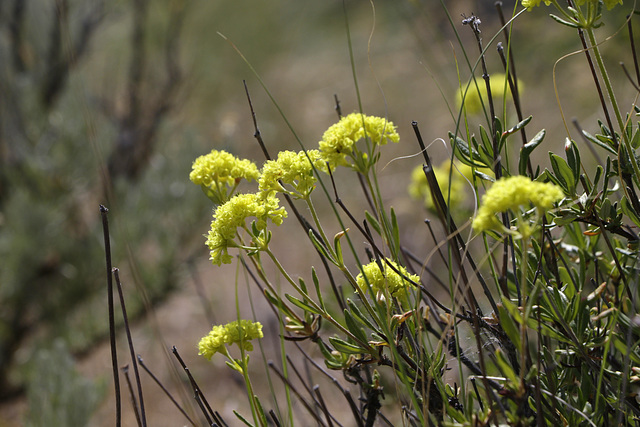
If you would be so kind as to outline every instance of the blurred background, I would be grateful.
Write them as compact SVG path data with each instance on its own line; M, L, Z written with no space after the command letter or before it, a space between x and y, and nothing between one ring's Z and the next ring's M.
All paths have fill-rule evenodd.
M398 212L408 246L424 254L432 247L421 227L426 211L406 195L411 169L422 163L410 124L416 119L437 163L448 158L447 131L455 131L457 76L466 82L470 74L461 42L472 65L479 55L471 31L461 25L462 14L480 16L485 44L501 29L493 1L445 1L449 16L437 0L382 1L218 0L7 0L0 3L0 426L35 425L113 425L113 404L108 337L104 245L98 205L108 206L114 266L120 268L137 351L168 387L188 401L190 395L167 349L175 344L218 410L234 422L230 409L241 408L244 394L221 361L207 362L197 356L197 341L214 323L234 320L235 267L211 267L202 235L207 232L213 206L187 178L194 158L220 148L262 164L243 84L246 79L262 135L272 155L283 149L300 150L296 139L234 45L257 71L306 148L315 148L325 129L336 121L334 94L338 96L344 114L359 110L345 22L350 30L356 77L365 114L388 116L398 127L402 142L384 150L380 169L383 190ZM524 83L524 115L533 114L531 136L544 127L549 132L539 151L544 166L547 150L561 151L565 136L552 83L554 62L580 46L573 30L554 24L543 7L517 19L512 40L519 79ZM559 98L568 118L578 117L583 126L595 133L599 109L595 92L582 90L591 78L582 55L575 55L558 63ZM277 233L283 261L293 275L308 275L313 251L295 225L285 225ZM182 425L186 422L146 377L144 381L149 425ZM611 64L631 60L624 36L604 47ZM494 43L487 50L489 73L503 72ZM626 12L620 11L603 32L608 36L618 29ZM119 337L120 360L127 363L124 337ZM508 0L503 5L506 17L511 16L515 2ZM135 423L125 398L126 426ZM622 72L612 66L614 78L624 86ZM633 93L620 103L629 106Z

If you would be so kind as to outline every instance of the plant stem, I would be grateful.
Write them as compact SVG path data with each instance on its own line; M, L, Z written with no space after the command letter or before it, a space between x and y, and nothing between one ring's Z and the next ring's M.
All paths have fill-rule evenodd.
M634 175L636 180L640 179L640 168L635 157L626 131L626 127L621 114L613 89L596 40L593 28L586 28L586 32L593 52L610 101L615 114L626 151L634 171ZM620 169L619 173L621 173L622 160L619 159L620 165ZM623 154L619 148L619 157ZM615 133L613 129L611 129L612 135ZM626 194L627 192L626 187L624 189ZM626 197L630 197L628 193Z

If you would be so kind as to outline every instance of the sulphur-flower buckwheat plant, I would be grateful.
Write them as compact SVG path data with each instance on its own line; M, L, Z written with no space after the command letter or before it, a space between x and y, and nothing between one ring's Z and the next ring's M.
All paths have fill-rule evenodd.
M292 151L283 151L279 152L277 159L268 161L264 165L259 180L259 189L263 192L281 192L286 193L296 198L306 198L314 188L316 180L313 168L320 169L323 164L318 150L309 150L296 153Z
M227 202L217 207L214 212L210 230L207 237L206 244L210 250L210 259L212 263L218 265L231 263L232 258L228 253L228 248L240 246L236 240L238 227L246 227L246 218L256 217L255 225L257 230L266 231L267 219L279 226L287 215L285 208L279 206L279 201L273 194L251 193L236 195ZM253 235L254 241L261 237ZM261 244L267 244L266 240ZM254 249L261 249L259 246ZM253 243L258 245L258 241Z
M368 169L367 160L372 153L360 152L355 144L360 140L366 138L371 142L373 146L384 145L389 141L399 143L399 136L393 123L383 118L356 113L352 113L341 118L339 122L328 128L319 144L321 155L324 162L328 163L332 170L339 166L348 166L364 174ZM347 161L347 157L352 159L351 163Z
M208 197L216 204L221 204L227 201L233 194L236 188L242 179L250 181L257 181L260 175L257 166L249 160L245 159L239 159L233 155L225 151L212 150L210 153L199 157L193 162L192 169L189 178L195 184L200 186Z
M514 176L499 179L488 189L482 199L482 204L472 224L473 228L479 232L494 229L502 229L503 227L496 217L498 213L509 211L516 211L521 208L528 209L532 204L542 214L552 208L554 203L562 199L564 194L560 188L553 184L536 182L524 176Z
M371 291L377 296L378 294L387 295L397 298L402 301L406 299L408 289L416 286L411 282L420 283L420 279L417 275L409 273L404 266L399 265L394 261L387 259L387 261L393 268L380 260L380 264L375 261L362 266L364 274L360 273L356 279L358 285L364 293L371 287ZM384 270L381 270L381 265Z
M212 330L205 336L200 341L198 345L199 354L210 360L215 353L221 353L228 355L227 346L234 344L238 345L243 351L253 351L253 345L250 340L263 338L262 325L261 323L243 319L231 322L224 325L219 325L213 326Z

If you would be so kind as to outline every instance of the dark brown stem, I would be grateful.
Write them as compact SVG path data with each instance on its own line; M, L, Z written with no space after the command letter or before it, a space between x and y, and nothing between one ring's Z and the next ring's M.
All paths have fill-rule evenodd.
M139 408L135 397L135 393L130 379L129 372L129 365L125 365L122 369L125 378L129 393L131 402L138 427L142 427L142 423Z
M138 362L145 372L149 375L176 407L184 416L188 420L191 425L195 427L196 423L192 420L186 412L166 388L160 381L149 369L144 363L142 358L139 354L137 357Z
M116 427L121 427L121 395L119 377L118 361L116 347L116 339L115 322L114 307L113 286L112 265L110 239L108 223L108 209L104 206L100 204L100 211L102 219L105 251L107 276L108 310L110 343L112 366L112 371L114 380L116 413Z
M214 421L219 424L222 424L217 417L216 412L215 414L205 397L202 393L200 388L192 375L190 371L179 354L177 349L174 345L172 348L172 352L187 375L191 386L194 393L194 397L207 421L208 425L212 425Z
M119 268L113 268L113 272L116 284L123 317L125 331L126 333L130 355L132 361L138 394L138 401L140 410L141 422L142 427L147 427L145 409L141 382L132 337L127 314L122 286L119 276Z

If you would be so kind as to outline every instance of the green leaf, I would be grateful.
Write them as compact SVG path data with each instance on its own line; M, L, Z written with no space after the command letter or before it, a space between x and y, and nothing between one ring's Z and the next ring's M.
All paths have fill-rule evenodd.
M365 211L365 217L368 223L378 234L379 235L381 235L381 228L380 224L377 219L366 210Z
M396 213L395 215L395 211L392 206L390 209L392 226L392 236L393 242L390 243L393 245L394 253L397 254L400 252L400 245L399 228Z
M498 305L498 316L502 327L504 331L516 348L520 348L520 334L518 326L510 314L514 307L515 307L515 311L519 313L517 309L514 305L507 297L503 295L502 298L502 304Z
M573 173L571 169L565 160L553 153L549 151L549 156L554 173L556 177L567 194L573 196L575 193L576 181L574 178Z
M346 325L348 330L359 340L363 342L367 342L367 337L365 332L363 328L359 326L355 319L349 310L345 309L344 312Z
M372 330L381 333L379 329L366 317L363 314L354 302L347 298L347 304L353 316L362 323Z
M506 359L504 353L499 347L494 353L498 367L504 376L508 379L514 384L519 384L520 381L518 376L514 370Z
M312 267L312 278L315 288L319 303L323 310L326 310L324 302L320 288L319 281L316 271L314 267Z
M495 182L495 178L479 171L480 170L474 170L474 175L485 181L490 182Z
M312 242L316 248L325 258L338 267L341 267L341 265L337 263L337 262L328 252L326 248L317 238L314 232L310 228L309 233L309 237Z
M490 159L494 157L493 148L493 142L486 130L485 130L483 126L479 126L480 134L482 142L482 146Z
M294 317L294 315L288 307L279 297L275 296L272 292L265 288L264 292L265 296L270 303L279 309L285 316Z
M233 412L239 420L243 422L246 426L253 427L255 426L252 424L247 420L239 413L235 410L233 410Z
M449 132L449 136L451 143L454 148L454 154L462 163L472 167L481 168L489 167L489 165L478 161L480 157L479 153L474 149L470 148L466 141L460 138Z
M344 263L341 246L340 239L345 235L348 230L348 229L345 230L337 233L334 237L334 248L336 256L337 261L339 265L343 265Z
M303 290L304 294L308 294L308 290L307 289L306 284L303 279L304 278L299 278L299 284L301 289Z
M574 181L576 182L579 180L581 169L581 162L579 150L577 146L574 141L567 139L565 146L565 151L567 158L567 162L573 174Z
M579 26L575 23L564 19L559 17L559 16L552 14L550 14L550 17L559 23L567 26L573 28L579 28Z
M635 225L640 227L640 218L633 208L633 207L625 195L621 200L621 204L620 204L622 211Z
M640 146L640 129L638 129L633 135L630 142L631 146L635 149L638 149Z
M525 176L527 171L527 166L529 158L534 149L539 146L542 141L543 141L546 134L546 131L543 129L530 141L523 146L520 150L519 169L519 174Z
M285 297L293 304L307 312L314 313L312 314L322 315L323 313L307 303L291 295L285 293Z
M336 350L341 353L348 354L358 354L367 353L361 347L350 343L337 337L329 337L329 340Z
M606 143L595 137L583 129L582 133L589 141L597 145L606 150L610 153L617 156L617 152L614 147L611 146L612 143L610 138L606 139L608 143Z
M624 357L629 357L633 363L637 365L640 364L640 358L637 353L632 350L637 348L637 344L630 347L627 346L626 340L622 340L618 335L614 334L613 336L614 346Z
M532 116L530 116L520 122L513 127L504 132L504 135L511 135L517 132L521 129L525 127L532 120Z

